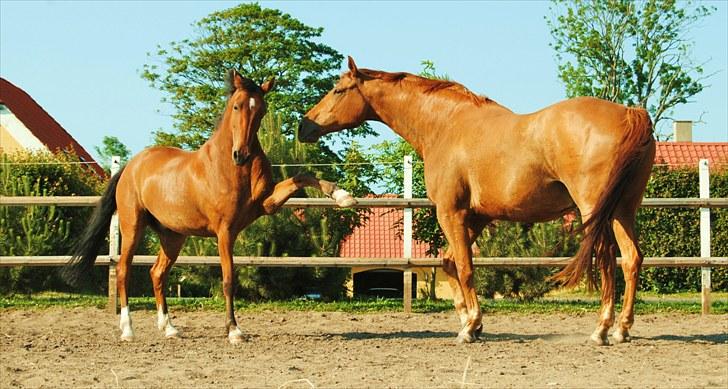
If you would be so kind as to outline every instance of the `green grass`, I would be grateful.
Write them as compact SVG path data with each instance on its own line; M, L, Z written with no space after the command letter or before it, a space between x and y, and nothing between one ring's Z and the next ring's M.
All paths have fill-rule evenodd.
M296 300L260 302L236 301L236 311L241 312L280 311L306 311L364 313L381 312L401 312L403 308L401 299L372 299L370 300L347 300L332 302L325 302L309 300ZM584 313L596 313L600 305L598 299L589 295L557 296L531 302L504 299L483 301L482 308L485 314ZM67 308L84 307L105 308L107 296L70 294L46 292L30 296L24 294L0 298L0 309L44 309L54 307L63 307ZM645 296L636 303L636 314L661 313L674 313L697 314L701 312L698 293L698 300L692 295ZM220 298L168 298L168 303L172 309L186 311L201 310L224 311L224 300ZM417 300L413 302L413 313L449 312L453 309L451 301L438 301ZM154 297L136 297L130 299L130 305L133 310L156 310ZM713 295L712 312L718 314L728 313L728 294ZM618 304L617 311L622 308Z

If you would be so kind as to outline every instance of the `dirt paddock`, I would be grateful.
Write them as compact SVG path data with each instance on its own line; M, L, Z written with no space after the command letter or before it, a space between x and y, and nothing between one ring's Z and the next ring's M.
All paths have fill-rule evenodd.
M44 310L0 310L0 387L277 387L296 388L325 387L642 387L728 387L728 315L715 315L704 318L696 315L666 314L637 316L632 343L597 348L586 341L595 323L595 314L493 315L485 316L485 340L462 346L455 343L457 324L454 314L414 314L392 313L358 314L310 312L271 312L238 314L239 325L249 336L247 342L237 346L228 345L222 327L224 314L216 312L172 312L175 325L182 331L182 339L164 339L155 327L155 311L132 312L137 339L133 343L121 343L118 339L117 317L95 308L55 309Z

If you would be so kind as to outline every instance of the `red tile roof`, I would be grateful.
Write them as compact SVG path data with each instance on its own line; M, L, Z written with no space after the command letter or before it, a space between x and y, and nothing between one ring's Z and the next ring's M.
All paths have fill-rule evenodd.
M655 164L664 164L672 166L689 166L696 167L700 159L708 159L711 166L728 164L728 142L717 142L713 143L701 142L657 142L657 147L655 159Z
M105 174L102 168L98 165L87 151L54 119L29 95L24 91L3 78L0 78L0 104L4 104L33 134L37 138L51 151L56 152L60 150L73 150L84 162L93 162L88 165L98 174L103 177Z
M402 258L404 249L402 237L402 228L401 221L403 217L403 210L392 208L372 208L367 221L361 226L357 228L342 242L339 255L342 257L357 258ZM417 258L426 257L428 246L425 242L414 241L412 257ZM379 197L399 197L396 195L384 195Z

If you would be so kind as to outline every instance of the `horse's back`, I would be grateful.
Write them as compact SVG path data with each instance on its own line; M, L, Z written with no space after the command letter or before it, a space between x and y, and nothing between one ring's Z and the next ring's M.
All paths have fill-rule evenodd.
M472 207L478 212L500 219L521 220L547 220L557 216L575 205L573 195L589 185L596 188L605 183L617 164L625 139L629 137L633 127L649 127L649 118L639 110L596 98L582 97L562 101L530 114L494 114L489 121L482 121L463 142L478 152L456 153L451 155L467 155L451 165L448 170L457 169L456 165L462 165L460 176L468 188L467 193ZM646 128L640 128L636 131L651 131ZM644 118L648 123L637 123Z

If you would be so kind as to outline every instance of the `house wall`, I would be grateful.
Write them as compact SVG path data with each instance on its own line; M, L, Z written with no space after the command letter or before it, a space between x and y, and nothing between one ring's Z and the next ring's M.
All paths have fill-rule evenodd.
M13 153L19 150L23 149L22 145L16 140L4 126L0 124L0 153Z
M0 133L0 147L7 153L15 151L18 149L37 150L47 150L47 148L6 106L0 104L0 126L2 129Z

